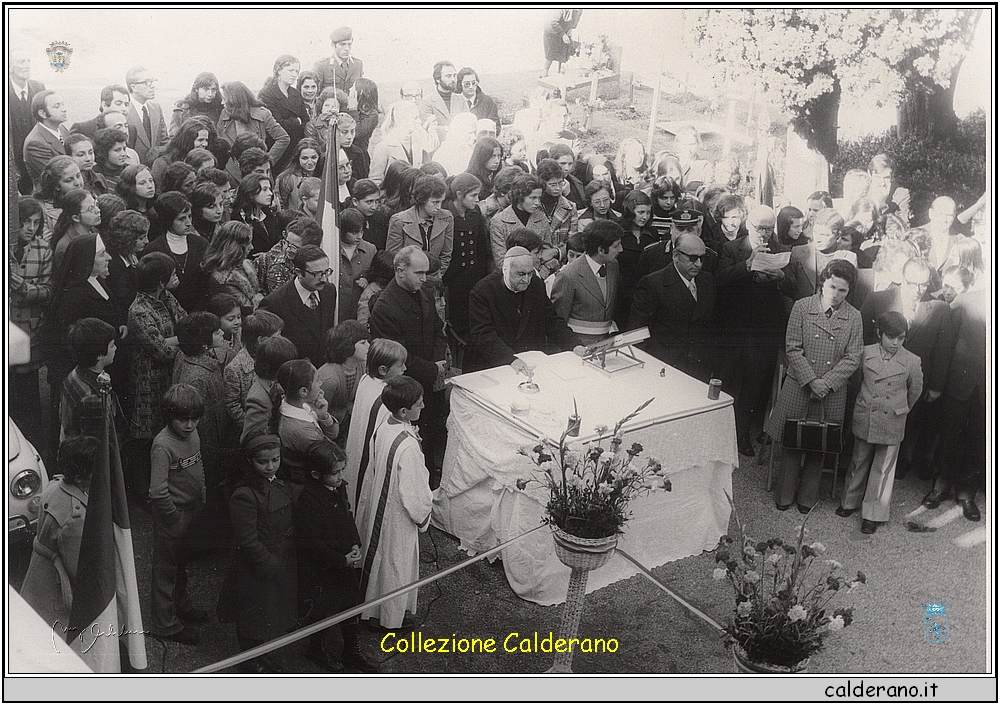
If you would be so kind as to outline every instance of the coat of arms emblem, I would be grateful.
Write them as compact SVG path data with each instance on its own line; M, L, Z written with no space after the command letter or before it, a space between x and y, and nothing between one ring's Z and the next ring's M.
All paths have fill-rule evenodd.
M68 68L73 51L72 47L67 42L52 42L46 49L50 64L55 71L61 72Z
M923 633L924 641L934 644L948 642L948 615L946 611L947 606L934 601L930 604L923 605L925 612L923 618L924 626Z

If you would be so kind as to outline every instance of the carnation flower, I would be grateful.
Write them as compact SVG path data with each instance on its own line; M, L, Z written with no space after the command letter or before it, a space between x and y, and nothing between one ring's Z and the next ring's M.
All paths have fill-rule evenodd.
M606 482L603 482L598 485L598 491L600 495L605 496L609 495L614 491L612 485Z
M823 562L833 570L837 570L843 566L837 561L832 559L829 559Z
M792 622L794 622L807 619L807 610L801 605L796 605L789 609L787 615Z
M826 551L826 548L824 544L820 542L815 542L810 544L810 548L817 553L822 553Z
M607 425L601 424L595 427L595 431L599 436L603 436L608 433L609 429Z
M752 583L756 583L760 581L760 574L752 570L745 573L745 577L747 581Z
M773 565L777 565L781 559L781 553L774 553L767 557L768 562Z
M713 580L720 580L724 579L727 575L727 570L722 568L716 568L713 572Z
M838 615L831 618L826 627L830 632L834 632L839 631L844 628L845 624L843 617Z
M750 601L742 601L737 604L737 614L742 617L746 617L749 616L752 610L752 605Z

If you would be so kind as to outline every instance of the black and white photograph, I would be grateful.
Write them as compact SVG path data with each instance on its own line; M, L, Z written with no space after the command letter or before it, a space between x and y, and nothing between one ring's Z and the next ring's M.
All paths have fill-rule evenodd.
M996 701L996 428L995 289L996 5L882 6L109 5L5 4L8 266L5 701L53 700L70 683L83 700L272 700L289 698L288 678L305 677L294 698L363 700Z

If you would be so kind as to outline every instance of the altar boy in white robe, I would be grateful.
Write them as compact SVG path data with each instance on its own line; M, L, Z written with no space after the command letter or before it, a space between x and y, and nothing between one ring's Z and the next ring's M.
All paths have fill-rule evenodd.
M419 533L427 530L430 520L433 498L429 485L429 475L415 424L424 405L422 385L410 377L401 376L387 381L381 396L382 403L389 412L389 417L377 427L370 442L370 462L364 472L364 481L356 515L364 559L362 566L361 590L368 602L419 579ZM416 613L418 592L414 590L364 611L362 619L377 620L383 629L411 629L416 626L415 619L405 613Z

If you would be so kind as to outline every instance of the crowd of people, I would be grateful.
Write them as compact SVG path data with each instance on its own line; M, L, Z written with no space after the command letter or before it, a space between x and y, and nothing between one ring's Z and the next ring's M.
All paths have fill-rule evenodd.
M738 450L752 456L763 442L784 443L775 498L777 509L807 512L816 504L824 458L783 439L787 420L822 418L854 432L840 516L861 512L864 533L887 521L893 480L912 470L931 484L923 504L935 508L953 492L969 521L980 519L974 495L984 482L988 232L986 198L960 214L949 195L938 193L928 214L915 213L885 154L844 176L844 198L814 192L805 203L774 208L740 194L729 158L713 164L702 157L696 128L679 131L676 149L648 156L639 139L626 138L614 155L597 154L567 128L567 103L541 91L505 125L474 70L439 60L429 96L413 81L382 111L377 87L353 53L353 32L345 26L331 33L331 55L304 72L296 56L280 55L259 92L200 72L186 97L166 110L156 102L156 73L137 66L101 92L98 116L70 126L62 97L31 78L28 59L14 55L9 74L12 143L22 197L16 204L20 227L9 239L10 316L32 339L32 363L10 370L10 415L63 476L52 484L24 593L49 613L65 611L67 591L53 591L52 580L72 581L77 557L59 557L83 510L95 450L93 400L108 378L117 400L116 432L131 498L153 516L151 632L191 645L210 613L188 596L185 565L197 551L236 549L232 570L218 599L217 616L235 621L241 650L409 583L419 575L418 532L426 530L447 444L448 377L506 364L526 372L518 353L576 351L617 331L648 326L647 352L703 382L717 376L734 399ZM340 252L324 252L318 200L331 128L337 147ZM311 639L308 657L328 670L375 670L359 649L357 619L340 624L344 651L336 655L323 631ZM361 615L378 629L412 628L415 590ZM561 60L567 31L553 32L546 60ZM281 669L272 658L250 663L258 673ZM39 388L44 368L50 392L46 408ZM62 571L40 570L57 559Z

